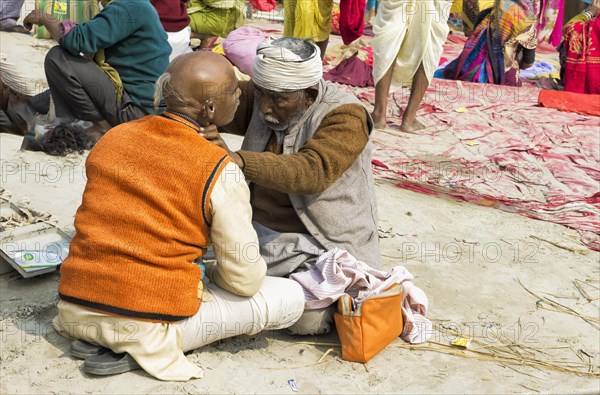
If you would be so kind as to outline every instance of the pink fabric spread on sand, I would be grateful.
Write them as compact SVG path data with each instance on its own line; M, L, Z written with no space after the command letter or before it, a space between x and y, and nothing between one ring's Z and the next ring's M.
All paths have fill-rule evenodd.
M527 84L520 88L496 86L434 79L417 114L427 128L411 133L401 133L397 128L400 118L393 118L386 133L374 131L374 171L376 178L386 180L400 187L424 193L450 196L457 199L488 206L567 226L580 232L584 243L593 250L600 250L600 144L598 137L600 117L584 115L538 107L539 89ZM409 94L406 89L395 93L393 103L405 107ZM362 92L361 99L371 101L373 97L367 92Z

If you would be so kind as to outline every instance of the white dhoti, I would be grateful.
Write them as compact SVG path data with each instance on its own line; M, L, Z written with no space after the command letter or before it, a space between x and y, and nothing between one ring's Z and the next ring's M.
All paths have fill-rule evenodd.
M191 28L188 26L180 31L176 32L167 32L168 37L168 41L172 48L172 52L169 58L170 63L174 58L180 55L193 52L190 45Z
M58 314L53 321L55 329L65 337L82 340L109 348L116 353L129 353L146 372L162 380L182 381L203 377L202 368L184 356L183 352L190 351L219 340L244 334L253 335L261 331L283 329L291 326L299 319L304 310L305 297L301 286L293 280L282 278L266 277L258 293L251 297L243 297L231 294L212 283L207 284L202 297L203 301L197 313L191 317L174 323L166 323L143 321L131 318L110 315L61 300L58 304Z
M370 42L374 53L373 75L375 83L379 82L390 67L394 65L391 88L394 90L410 84L420 64L423 63L424 68L428 81L432 80L434 72L437 68L449 30L447 22L452 4L452 0L381 0L376 16L372 21L374 37Z

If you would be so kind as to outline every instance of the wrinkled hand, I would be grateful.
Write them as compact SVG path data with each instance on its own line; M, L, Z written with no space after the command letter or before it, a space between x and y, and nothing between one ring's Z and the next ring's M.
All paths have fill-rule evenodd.
M210 142L224 149L228 154L241 169L243 169L244 162L239 154L230 150L226 143L223 139L218 131L217 127L214 125L208 125L208 126L200 128L200 135L207 139Z
M52 18L52 16L45 13L40 10L35 10L25 17L23 21L23 25L27 30L31 30L33 25L43 25L43 22L45 19Z

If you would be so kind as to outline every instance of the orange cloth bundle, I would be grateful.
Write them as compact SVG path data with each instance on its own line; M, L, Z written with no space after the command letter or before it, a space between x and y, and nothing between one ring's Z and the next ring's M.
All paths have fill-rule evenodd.
M567 112L574 112L580 114L596 116L600 116L600 95L594 94L586 94L562 91L542 90L541 89L538 101L541 107L552 108Z
M400 284L395 284L383 293L367 299L354 310L352 297L346 293L338 301L338 311L334 315L337 330L342 346L342 358L347 361L366 363L402 333L403 328L402 303L404 295L403 288Z

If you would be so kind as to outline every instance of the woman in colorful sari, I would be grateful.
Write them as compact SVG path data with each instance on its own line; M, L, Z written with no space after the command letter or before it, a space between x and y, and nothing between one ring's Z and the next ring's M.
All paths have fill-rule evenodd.
M538 43L547 42L554 46L558 46L562 39L562 32L564 9L564 0L539 0L534 6L538 21L537 27ZM494 6L495 0L454 0L451 12L454 16L459 17L463 25L465 35L469 36L473 31L479 12L483 11Z
M600 19L598 15L600 8L600 0L594 0L593 4L581 13L569 21L564 29L564 41L562 45L562 53L567 56L561 56L561 69L564 74L563 79L565 91L590 94L600 94Z
M443 69L437 71L435 76L439 78L504 85L520 86L519 69L529 68L534 63L537 44L536 30L537 26L536 9L534 5L539 0L495 0L494 6L479 13L473 26L473 30L468 39L460 56L449 64ZM478 0L464 0L465 3Z

